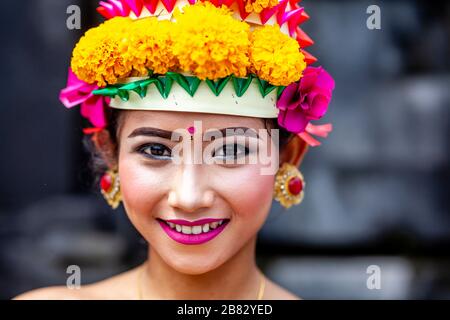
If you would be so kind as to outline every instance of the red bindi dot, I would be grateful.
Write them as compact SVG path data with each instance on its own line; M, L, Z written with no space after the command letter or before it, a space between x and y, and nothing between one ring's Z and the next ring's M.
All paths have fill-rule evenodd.
M195 128L192 126L188 128L188 132L191 134L194 134L195 132Z
M289 192L293 195L298 195L303 189L303 184L300 178L298 177L294 177L290 179L288 183L288 188Z

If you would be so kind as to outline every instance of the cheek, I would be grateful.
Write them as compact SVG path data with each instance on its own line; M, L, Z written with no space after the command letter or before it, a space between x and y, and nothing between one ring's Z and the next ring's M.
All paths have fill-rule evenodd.
M221 195L231 207L235 215L238 220L245 220L249 227L252 225L257 228L263 224L270 210L273 198L276 169L272 167L278 167L278 150L275 155L271 153L276 149L273 145L269 145L268 151L262 150L267 157L264 161L269 161L264 164L249 164L239 168L222 171L218 174L218 181L222 181L218 189Z
M141 164L132 157L122 157L119 162L119 170L121 185L121 191L124 203L130 216L143 216L150 215L152 210L161 197L163 182L164 177L159 170L152 170Z
M273 197L274 175L261 175L261 167L254 165L249 165L241 170L237 170L231 174L224 175L221 180L222 182L220 190L221 195L230 206L238 220L244 220L253 224L262 224L266 218L272 202Z

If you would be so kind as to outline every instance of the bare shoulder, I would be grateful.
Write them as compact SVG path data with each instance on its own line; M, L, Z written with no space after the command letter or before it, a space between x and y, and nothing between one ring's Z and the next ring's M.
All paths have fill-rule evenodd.
M46 287L26 292L13 298L13 300L108 300L131 299L135 299L136 295L133 284L137 281L136 272L137 274L137 268L136 268L117 275L94 283L83 285L78 289L73 289L63 286Z
M79 290L72 289L62 286L55 286L53 287L49 287L41 288L26 292L19 295L13 298L13 300L76 300L81 299L81 295Z
M266 280L266 288L265 293L263 298L266 300L301 300L301 298L284 288L283 288L269 279L267 277Z

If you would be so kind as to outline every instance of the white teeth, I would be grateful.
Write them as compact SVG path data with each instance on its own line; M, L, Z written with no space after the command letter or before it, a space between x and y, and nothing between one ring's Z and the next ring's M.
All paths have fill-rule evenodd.
M195 234L195 235L208 232L211 230L215 229L219 226L223 224L224 220L221 220L213 222L204 224L205 225L201 225L191 226L181 225L170 222L167 221L167 223L170 227L170 228L174 229L178 232L185 234Z
M195 234L200 234L202 231L202 226L193 226L192 229L192 233Z
M182 228L182 233L187 234L191 234L192 232L192 228L189 226L187 226L183 225Z
M210 222L210 226L213 230L214 229L218 226L218 222L212 222L211 224Z

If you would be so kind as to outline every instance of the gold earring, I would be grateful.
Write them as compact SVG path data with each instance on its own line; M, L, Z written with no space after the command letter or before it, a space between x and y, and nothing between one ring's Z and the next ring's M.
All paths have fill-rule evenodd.
M303 176L296 166L292 165L288 163L284 163L278 171L275 178L274 197L275 200L279 201L282 206L288 209L293 205L299 205L303 199L305 183Z
M118 207L121 201L120 182L118 172L115 170L108 170L102 177L100 181L100 190L103 196L109 205L114 209Z

